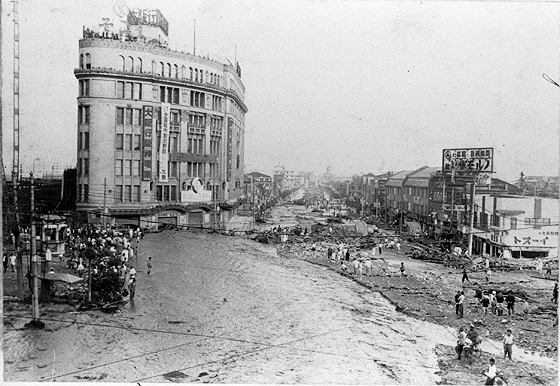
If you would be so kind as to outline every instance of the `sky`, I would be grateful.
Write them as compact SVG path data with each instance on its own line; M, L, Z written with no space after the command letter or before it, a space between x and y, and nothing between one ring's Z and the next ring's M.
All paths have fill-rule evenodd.
M246 92L245 170L271 174L275 166L323 174L329 165L337 176L407 170L424 166L440 166L443 148L494 147L494 175L513 182L522 171L527 175L559 175L560 88L543 79L543 73L560 83L560 6L558 2L537 2L293 0L277 1L125 0L129 8L159 8L170 24L170 47L192 52L194 27L196 18L196 51L239 61ZM33 160L73 167L76 161L77 81L72 71L78 66L78 44L83 26L96 27L103 17L117 18L113 10L116 0L20 0L20 78L21 86L20 161L24 174L32 170ZM12 46L13 30L11 2L2 2L2 71L3 159L9 173L12 162Z

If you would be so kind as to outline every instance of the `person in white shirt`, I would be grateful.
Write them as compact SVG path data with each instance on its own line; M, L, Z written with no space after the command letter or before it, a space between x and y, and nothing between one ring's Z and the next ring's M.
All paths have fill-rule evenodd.
M16 263L16 256L13 252L9 257L11 266L11 271L14 272L14 270Z
M495 360L491 357L489 360L489 368L487 372L483 372L485 373L483 374L487 376L487 381L486 379L485 385L494 385L494 381L496 377L497 371L495 364Z
M504 351L504 359L506 359L506 355L510 361L511 359L512 361L512 349L514 341L514 337L512 333L511 329L507 329L506 335L504 335L503 343Z

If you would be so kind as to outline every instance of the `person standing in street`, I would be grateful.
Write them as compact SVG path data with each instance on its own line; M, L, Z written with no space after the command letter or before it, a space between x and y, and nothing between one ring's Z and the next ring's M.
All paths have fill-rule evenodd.
M462 291L458 290L455 296L455 302L456 314L458 317L459 313L459 297L461 296L461 292Z
M550 262L547 262L546 265L546 271L545 276L546 278L550 278L552 273L552 266Z
M405 266L404 267L404 262L401 262L400 271L402 279L406 277Z
M459 309L458 318L463 318L464 312L464 302L465 298L464 291L461 291L458 301Z
M555 284L552 295L552 302L557 303L558 301L558 283L555 283Z
M506 357L510 360L512 360L512 349L514 342L514 337L512 333L511 329L507 329L506 334L507 335L504 335L503 343L504 353L504 359L506 359Z
M5 273L7 271L8 263L8 257L6 253L4 253L3 256L3 272Z
M496 294L497 311L497 315L499 316L503 316L503 309L504 297L501 291L498 291L497 296Z
M496 291L492 291L491 295L490 296L490 302L491 312L494 316L495 315L497 310Z
M481 301L483 313L483 319L485 319L488 313L488 309L490 304L490 297L487 295L483 293L483 296Z
M129 281L128 287L130 296L130 301L133 301L135 296L136 284L136 279L135 275L131 275Z
M509 315L513 316L515 311L514 309L515 305L515 296L513 295L513 291L510 290L508 295L507 295L505 300L506 300L508 315Z
M16 255L12 252L9 257L11 266L11 271L14 272L15 272L16 259Z

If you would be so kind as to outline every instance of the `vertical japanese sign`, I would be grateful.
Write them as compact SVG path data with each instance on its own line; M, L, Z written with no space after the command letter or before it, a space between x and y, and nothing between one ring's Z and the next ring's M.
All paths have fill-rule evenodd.
M143 180L152 180L152 158L153 140L152 136L153 128L153 106L143 106L143 144L142 157L143 169L142 176Z
M168 150L169 143L170 121L170 103L161 103L161 124L159 156L159 182L168 182L168 163L169 157Z
M227 137L227 181L231 181L232 177L232 148L233 126L233 120L232 118L228 118Z

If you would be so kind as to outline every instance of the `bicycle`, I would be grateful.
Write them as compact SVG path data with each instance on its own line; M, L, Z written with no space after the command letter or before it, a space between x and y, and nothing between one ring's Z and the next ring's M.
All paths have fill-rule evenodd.
M472 363L473 359L473 357L476 358L480 358L482 351L479 346L480 344L478 343L476 344L471 345L473 346L465 346L463 350L463 354L465 358L470 362L468 363Z

